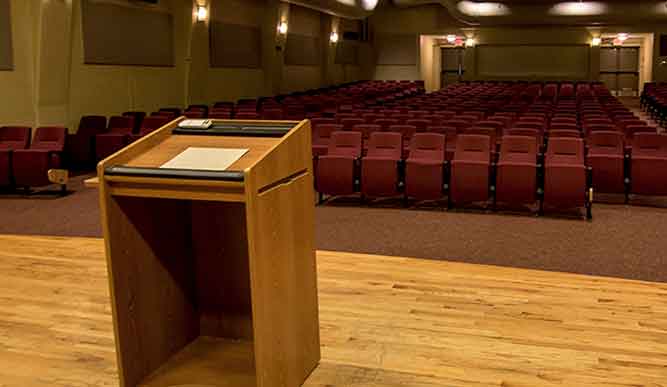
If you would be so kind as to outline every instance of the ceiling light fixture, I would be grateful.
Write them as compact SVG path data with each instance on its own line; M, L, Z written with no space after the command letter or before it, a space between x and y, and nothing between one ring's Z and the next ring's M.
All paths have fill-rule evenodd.
M571 1L567 2L562 2L554 5L549 11L550 14L565 16L588 16L601 15L607 13L608 7L605 3L590 1Z
M591 46L600 46L602 39L599 37L594 37L591 41Z
M457 6L458 10L463 13L469 16L499 16L508 15L511 13L510 9L507 5L497 2L482 2L464 1L460 1Z
M629 37L629 34L627 33L619 33L617 36L618 40L620 40L622 42L626 41Z
M361 0L361 5L363 9L367 11L371 11L375 9L378 3L378 0Z

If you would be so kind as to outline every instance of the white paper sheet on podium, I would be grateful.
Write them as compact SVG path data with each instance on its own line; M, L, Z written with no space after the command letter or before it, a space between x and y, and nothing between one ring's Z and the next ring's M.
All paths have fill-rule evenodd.
M249 149L224 148L190 147L185 150L161 166L160 168L175 169L207 170L214 171L222 171L226 169L248 152Z

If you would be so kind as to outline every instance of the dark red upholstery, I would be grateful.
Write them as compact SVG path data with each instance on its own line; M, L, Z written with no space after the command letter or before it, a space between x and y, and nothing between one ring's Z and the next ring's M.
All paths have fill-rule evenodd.
M163 115L157 115L144 118L142 122L138 133L130 135L130 141L134 141L152 132L169 123L170 119Z
M261 118L264 120L283 120L284 118L284 114L282 110L280 109L265 109L267 110L262 111Z
M450 196L451 202L455 204L462 203L480 202L488 200L489 194L490 148L490 140L489 136L481 135L472 135L464 134L457 137L457 148L452 162Z
M318 193L330 195L348 195L355 192L354 176L355 162L361 155L362 151L362 142L361 133L350 131L336 131L331 134L327 155L319 157L317 164L316 177L316 186Z
M536 137L532 136L517 136L509 135L503 137L500 152L499 162L497 168L496 199L498 202L514 204L529 204L534 203L536 199L537 183L537 161L538 145Z
M544 204L548 206L556 207L565 209L570 208L583 207L585 204L586 192L586 171L584 163L584 149L583 140L579 138L553 138L549 140L545 164Z
M407 196L413 198L420 200L436 200L442 197L444 181L443 182L446 143L446 139L445 135L434 133L418 133L411 139L409 157L406 162L405 191Z
M371 197L395 196L399 194L398 187L399 179L398 166L402 153L402 135L398 133L384 132L376 132L370 135L367 155L362 159L361 186L361 191L364 196Z
M635 194L648 195L667 195L667 135L654 133L638 133L634 136L632 148L631 187L631 192Z
M81 118L77 132L73 134L68 134L66 142L67 146L66 152L68 165L74 168L83 167L91 165L94 161L95 139L97 135L105 132L107 126L106 117L102 116L85 116Z
M36 129L35 135L30 148L26 149L15 150L12 156L13 160L12 165L14 179L17 186L30 187L38 187L50 184L47 173L49 169L61 168L61 157L64 150L66 137L66 128L62 127L41 127Z
M96 135L96 149L95 147L96 160L101 160L121 149L130 142L130 137L132 133L134 125L134 119L130 116L114 116L110 118L107 133Z
M13 150L20 149L24 149L28 147L30 142L31 131L31 127L9 126L4 127L0 127L0 186L7 186L12 184L12 171L11 160Z
M327 154L331 136L332 133L336 131L342 131L342 125L336 124L321 124L316 126L313 134L312 145L312 151L314 157L321 156Z
M19 149L24 149L28 147L30 142L31 131L31 127L13 126L4 126L0 128L0 149L8 150Z
M587 160L593 172L593 187L597 192L610 193L622 193L625 191L624 180L624 141L622 133L615 131L593 131L588 140L589 150Z

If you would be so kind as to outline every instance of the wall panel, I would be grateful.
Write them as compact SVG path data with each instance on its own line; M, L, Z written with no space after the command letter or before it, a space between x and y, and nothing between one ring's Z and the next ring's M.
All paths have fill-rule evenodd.
M262 64L262 60L261 56L262 50L262 32L259 27L230 24L216 21L211 21L210 26L210 61L211 67L231 67L254 68L261 68Z
M590 47L586 45L478 45L476 49L476 64L478 77L496 79L500 78L513 79L588 79L590 71Z
M418 42L417 35L381 35L376 39L377 55L377 65L416 65L418 62L418 55L417 44Z
M12 70L13 68L12 27L9 0L0 0L0 70Z
M82 7L82 26L84 45L84 63L91 64L133 65L158 66L174 66L174 22L173 17L169 12L151 10L139 7L124 6L108 3L97 2L93 0L83 0Z

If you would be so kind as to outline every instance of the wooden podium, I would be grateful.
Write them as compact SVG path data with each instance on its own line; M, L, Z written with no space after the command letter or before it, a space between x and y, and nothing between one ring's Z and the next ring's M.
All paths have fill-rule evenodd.
M296 387L301 385L316 366L320 358L316 268L314 245L314 197L309 122L232 121L216 120L210 129L178 129L180 118L102 161L98 166L100 202L108 268L119 372L121 386L242 387ZM159 167L189 147L245 148L249 151L224 171L165 169Z

